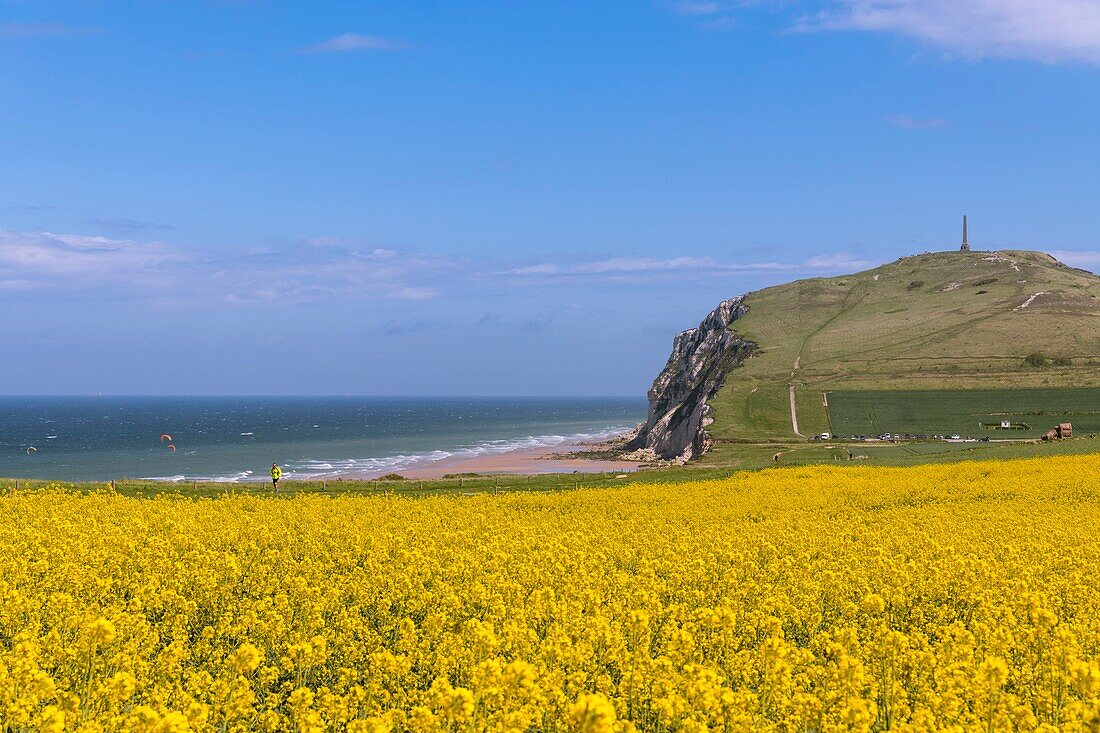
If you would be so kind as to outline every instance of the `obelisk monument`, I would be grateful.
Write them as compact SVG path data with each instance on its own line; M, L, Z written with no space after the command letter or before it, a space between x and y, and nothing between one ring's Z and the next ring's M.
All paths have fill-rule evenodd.
M960 250L964 252L970 252L970 246L968 242L968 228L967 217L964 213L963 220L963 227L962 242Z

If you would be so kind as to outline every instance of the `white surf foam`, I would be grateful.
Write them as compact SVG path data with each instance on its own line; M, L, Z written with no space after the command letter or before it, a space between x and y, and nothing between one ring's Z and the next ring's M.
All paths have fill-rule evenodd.
M346 476L373 476L399 472L449 459L475 458L524 450L532 450L603 441L626 433L635 426L612 426L600 430L563 435L555 434L525 436L517 438L488 440L450 450L439 450L378 457L337 459L331 458L288 461L284 467L286 478L308 480Z
M617 425L598 430L564 435L551 434L482 441L450 450L436 450L378 457L346 458L319 458L287 461L282 465L286 479L311 480L355 476L369 477L404 471L453 458L474 458L517 451L542 449L604 441L624 434L633 429L635 425ZM235 483L266 478L249 470L245 470L223 475L177 475L161 477L147 477L142 480L174 482L196 481L224 483Z
M249 470L236 472L232 474L219 476L205 475L188 475L180 474L171 476L151 477L143 477L139 480L160 481L174 483L194 481L216 483L237 483L250 479L253 475L253 471Z

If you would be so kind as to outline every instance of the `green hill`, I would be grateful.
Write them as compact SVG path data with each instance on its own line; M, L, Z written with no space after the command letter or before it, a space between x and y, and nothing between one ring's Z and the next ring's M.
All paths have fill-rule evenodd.
M729 325L740 337L757 345L756 354L730 371L721 389L709 401L713 423L706 428L719 454L723 444L796 440L791 413L792 400L802 437L831 430L824 394L832 391L891 390L1013 389L1047 387L1100 387L1100 277L1069 267L1042 253L1023 251L933 253L908 257L868 271L842 277L806 279L750 293L742 301L749 311Z

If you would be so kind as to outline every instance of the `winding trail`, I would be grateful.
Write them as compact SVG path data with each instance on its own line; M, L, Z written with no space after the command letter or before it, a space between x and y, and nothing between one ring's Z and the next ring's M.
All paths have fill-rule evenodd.
M1028 308L1036 299L1043 295L1047 294L1046 290L1032 294L1024 303L1017 307L1013 309L1017 311Z

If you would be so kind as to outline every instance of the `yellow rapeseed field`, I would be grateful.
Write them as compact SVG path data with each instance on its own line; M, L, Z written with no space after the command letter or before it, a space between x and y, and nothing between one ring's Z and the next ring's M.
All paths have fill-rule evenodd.
M3 730L62 731L625 731L1098 730L1100 722L1100 458L1088 456L909 468L789 468L742 474L719 482L467 497L133 499L105 493L83 496L52 491L0 498L0 716Z

